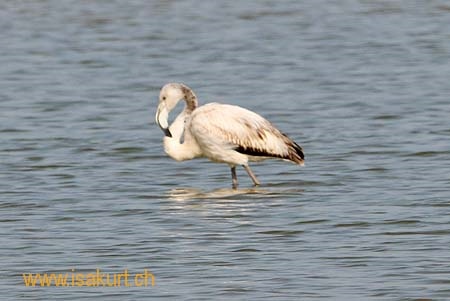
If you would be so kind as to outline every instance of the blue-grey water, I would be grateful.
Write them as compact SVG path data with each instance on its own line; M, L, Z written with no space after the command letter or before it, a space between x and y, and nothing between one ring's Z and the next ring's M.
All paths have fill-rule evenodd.
M79 1L36 0L0 2L0 283L2 300L158 300L450 300L450 4L446 1L234 1ZM162 133L153 120L160 87L171 81L184 82L193 88L202 103L217 101L244 106L264 116L305 148L306 164L303 168L278 160L250 165L263 184L254 189L242 168L238 170L240 189L232 191L229 167L202 159L179 163L163 154ZM25 287L22 273L89 273L98 269L111 273L152 271L157 283L152 287Z

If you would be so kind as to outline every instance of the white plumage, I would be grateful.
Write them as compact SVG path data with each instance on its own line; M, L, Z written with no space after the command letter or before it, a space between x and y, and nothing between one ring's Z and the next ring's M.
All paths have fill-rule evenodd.
M227 104L211 103L198 107L197 97L190 88L183 84L177 83L168 83L161 89L156 117L156 121L165 134L164 141L165 152L175 160L182 161L200 157L206 157L215 162L226 163L231 167L233 189L237 187L236 165L243 165L255 185L259 185L259 181L255 177L248 165L248 161L257 161L269 158L278 158L290 161L300 165L304 165L304 154L302 148L292 140L277 129L268 121L259 115L241 107ZM186 101L186 106L169 127L168 116L170 112L182 98Z

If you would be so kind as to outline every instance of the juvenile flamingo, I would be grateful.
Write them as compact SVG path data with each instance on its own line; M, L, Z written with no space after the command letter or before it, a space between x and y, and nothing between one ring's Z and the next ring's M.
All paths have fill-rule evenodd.
M163 141L165 152L172 158L178 161L188 160L199 157L205 157L214 162L226 163L231 167L232 186L235 190L238 185L236 170L236 165L242 165L256 187L260 183L248 165L248 161L259 161L270 158L278 158L304 166L304 156L303 149L291 139L276 128L268 121L256 113L238 106L226 104L212 103L198 106L197 97L189 87L180 83L168 83L161 88L159 99L159 103L156 114L156 121L165 134ZM183 98L186 104L184 109L176 118L169 127L168 120L169 114Z

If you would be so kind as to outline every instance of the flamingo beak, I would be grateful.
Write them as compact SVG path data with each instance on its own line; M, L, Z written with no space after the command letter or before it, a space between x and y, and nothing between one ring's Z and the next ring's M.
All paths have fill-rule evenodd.
M169 129L168 120L168 112L166 107L164 103L160 103L159 107L158 105L156 116L155 115L156 122L162 130L166 136L171 138L173 136L172 135Z

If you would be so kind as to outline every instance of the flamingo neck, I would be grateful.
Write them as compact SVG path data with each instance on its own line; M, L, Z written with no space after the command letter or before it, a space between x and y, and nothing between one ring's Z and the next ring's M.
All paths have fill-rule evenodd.
M197 98L193 91L190 88L183 84L181 84L181 89L184 95L184 99L186 103L186 105L185 110L187 115L189 115L197 108L198 104Z
M197 99L194 93L188 88L183 85L182 88L186 105L184 109L176 118L169 128L172 135L172 137L164 137L163 141L165 152L172 158L178 161L182 161L192 159L201 155L201 150L190 132L189 128L186 129L186 125L188 124L191 113L197 106Z

